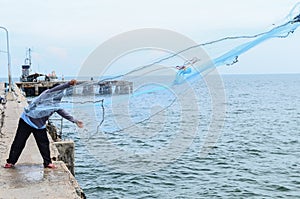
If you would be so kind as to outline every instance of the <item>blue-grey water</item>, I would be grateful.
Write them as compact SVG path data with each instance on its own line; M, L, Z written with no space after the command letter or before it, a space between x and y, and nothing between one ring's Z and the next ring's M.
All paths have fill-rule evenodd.
M67 132L64 136L76 140L76 177L88 198L300 198L300 75L229 75L223 77L226 96L226 116L224 126L221 135L209 155L203 158L199 156L204 137L209 121L205 116L210 110L210 106L205 106L206 98L200 105L203 109L198 117L204 121L200 126L189 148L177 159L160 169L143 173L125 172L112 169L88 151L86 145L77 134ZM207 90L203 89L203 93L207 94Z
M210 116L209 98L204 98L208 94L204 84L199 84L199 91L201 92L199 118L201 122L192 142L182 154L174 160L158 169L152 169L153 165L149 161L149 172L124 172L113 169L113 164L119 164L118 159L125 164L131 160L122 160L122 156L111 160L109 165L104 161L96 157L73 127L66 125L70 129L64 129L63 135L64 139L74 139L76 146L76 178L86 194L87 198L230 198L300 198L300 74L293 75L227 75L223 76L226 98L226 112L224 126L217 141L208 155L204 157L199 156L208 128ZM132 143L115 133L117 144L126 143L126 148L130 148ZM162 139L155 140L151 139L150 143L145 143L138 145L150 150L153 142L166 141ZM103 151L95 146L98 153L108 157L118 155L108 151ZM166 128L166 137L172 133L173 128ZM93 122L97 123L97 121L86 121L86 123ZM88 120L88 117L80 119ZM133 148L138 146L133 144ZM140 163L145 165L145 161Z
M152 171L150 167L148 172L124 172L113 169L90 153L85 144L75 132L65 132L63 136L76 140L76 177L88 198L300 198L300 75L227 75L223 77L226 96L226 116L224 126L218 141L210 152L208 156L204 157L199 156L204 137L203 135L207 130L208 121L200 126L192 143L182 155L162 168ZM209 114L210 106L205 107L204 103L200 103L203 109L199 117L206 121L205 114ZM105 153L99 149L99 153Z

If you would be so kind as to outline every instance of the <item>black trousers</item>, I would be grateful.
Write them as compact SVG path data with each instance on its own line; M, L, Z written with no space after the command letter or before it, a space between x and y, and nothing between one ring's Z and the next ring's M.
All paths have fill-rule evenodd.
M26 144L26 142L32 132L33 134L35 139L41 155L43 159L44 163L43 162L44 166L46 166L50 163L51 163L50 153L49 142L49 138L48 140L46 129L36 129L27 124L24 120L20 118L16 134L13 142L11 146L9 157L6 162L9 163L15 164L18 160Z

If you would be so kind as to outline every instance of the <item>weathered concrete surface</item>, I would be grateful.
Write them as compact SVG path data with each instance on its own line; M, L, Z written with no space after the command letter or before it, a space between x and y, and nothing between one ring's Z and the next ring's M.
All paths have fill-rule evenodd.
M75 168L74 151L75 149L74 142L70 140L71 141L66 141L54 142L55 145L59 152L58 159L59 161L63 161L66 165L69 170L72 174L74 177L75 175L74 166Z
M83 197L80 187L63 162L55 162L53 163L59 167L55 169L44 169L42 163L43 162L34 139L32 135L31 135L21 156L18 162L13 169L5 169L2 165L4 165L8 156L10 146L13 140L18 123L19 117L24 108L27 104L26 99L16 92L13 96L13 100L7 102L4 106L0 105L0 106L4 111L3 125L1 129L0 138L0 165L1 163L0 172L0 199L20 198L24 199L29 198L41 198L45 199L62 198L68 199L72 198L81 198ZM3 87L0 83L0 95L3 96ZM57 152L53 151L54 146L51 146L52 154L57 154ZM0 122L1 120L1 113L0 115Z

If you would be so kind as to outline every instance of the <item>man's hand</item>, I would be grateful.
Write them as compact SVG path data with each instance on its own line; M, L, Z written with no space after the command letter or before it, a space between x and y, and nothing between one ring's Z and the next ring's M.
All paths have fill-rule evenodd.
M69 84L72 86L76 85L77 81L78 80L72 79L73 80L69 81Z
M82 121L77 121L76 124L79 128L83 128L84 125Z

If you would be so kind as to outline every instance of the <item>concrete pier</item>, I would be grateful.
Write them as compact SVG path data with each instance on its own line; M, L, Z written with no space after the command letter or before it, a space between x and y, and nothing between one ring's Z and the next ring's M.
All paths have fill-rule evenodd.
M63 161L66 165L68 169L71 173L74 177L75 175L75 171L74 169L75 165L74 160L75 160L74 156L74 152L75 148L74 143L73 141L60 141L58 142L54 142L55 145L58 150L59 153L58 158L59 161Z
M104 95L109 95L113 94L117 95L124 94L129 94L133 92L133 84L132 82L124 81L104 81L106 82L99 83L100 88L99 89L99 94Z
M9 150L15 134L18 123L19 117L24 108L27 104L26 100L18 89L12 93L12 99L8 100L5 105L0 104L0 165L1 163L0 172L0 199L19 199L34 198L51 199L55 198L66 199L85 198L84 194L74 177L68 169L64 162L60 161L53 162L58 167L55 169L44 169L42 163L43 162L34 139L32 135L31 135L21 156L14 169L6 169L2 167L4 165L8 156ZM53 142L51 142L51 153L52 159L58 159L59 153ZM0 82L0 96L4 97L4 84Z
M65 83L65 81L57 81L53 82L47 81L40 81L38 82L18 82L16 83L17 87L23 91L26 95L27 96L37 96L45 90L53 87L54 85L59 84Z
M113 94L116 95L129 94L133 92L133 82L117 80L113 80L115 81L106 81L99 83L95 81L78 81L77 87L72 88L72 94L75 95L93 95L97 94L104 95L109 95ZM45 90L53 87L58 84L62 84L66 82L66 81L39 81L35 82L18 82L16 83L17 87L23 91L26 95L27 96L37 96ZM82 86L79 85L82 84Z

